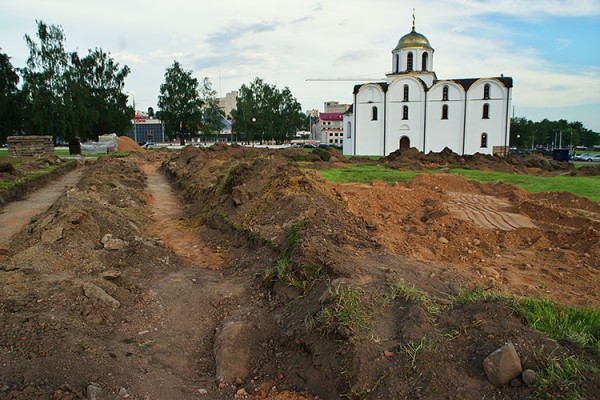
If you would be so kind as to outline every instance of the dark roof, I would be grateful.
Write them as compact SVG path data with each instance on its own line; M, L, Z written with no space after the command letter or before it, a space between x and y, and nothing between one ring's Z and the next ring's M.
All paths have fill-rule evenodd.
M344 114L344 115L348 115L353 114L353 105L354 107L353 103Z
M509 88L513 88L513 81L512 77L494 77L490 78L476 78L454 79L446 79L446 81L451 81L461 85L467 92L471 86L477 81L481 79L494 79L500 81L505 87ZM438 82L437 80L434 84Z
M343 113L319 113L319 119L322 120L339 121L343 119Z
M449 81L454 82L458 84L463 87L465 91L468 91L471 86L477 81L483 79L492 79L500 81L505 87L509 88L513 88L513 81L512 77L493 77L491 78L475 78L453 79L447 79L434 81L434 84L441 81ZM367 82L369 83L359 84L354 86L353 94L357 94L361 87L367 84L373 84L381 86L384 92L387 92L388 86L387 82ZM428 88L424 86L426 91L428 91Z

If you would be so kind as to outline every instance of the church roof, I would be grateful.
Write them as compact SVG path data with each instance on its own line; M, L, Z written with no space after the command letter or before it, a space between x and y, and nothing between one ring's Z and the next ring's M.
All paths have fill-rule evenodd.
M394 52L405 48L425 48L432 49L430 44L428 40L424 35L419 33L415 31L414 26L412 31L401 38L398 43L395 49L393 50Z
M468 91L471 86L476 82L482 79L488 79L500 81L505 87L509 88L513 88L513 81L512 77L502 77L482 78L475 78L453 79L447 79L435 81L434 84L440 81L447 81L454 82L462 86L465 91ZM358 93L361 87L368 84L372 84L380 86L382 88L383 92L387 92L388 88L388 84L385 82L370 82L372 83L359 84L354 86L353 94ZM427 85L423 85L426 91L428 91Z

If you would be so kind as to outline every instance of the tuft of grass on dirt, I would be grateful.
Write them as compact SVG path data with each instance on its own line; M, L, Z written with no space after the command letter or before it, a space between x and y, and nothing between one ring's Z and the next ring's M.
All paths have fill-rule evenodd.
M546 399L557 399L580 400L589 398L581 386L586 380L586 374L599 372L597 367L573 355L567 356L554 353L547 356L543 362L546 368L536 376L536 387L535 398Z
M325 275L322 267L302 264L296 265L291 258L301 234L306 228L306 221L302 219L293 223L288 230L286 237L286 245L285 249L279 250L279 258L275 266L266 270L265 279L268 281L278 280L287 285L296 288L304 295L320 280L324 279Z
M416 301L421 303L431 315L439 313L442 309L442 307L431 300L430 296L418 289L414 286L403 282L398 282L391 287L389 291L385 295L385 299L394 300L399 297L403 298L407 301Z
M348 286L339 286L335 288L330 287L329 292L332 298L332 302L326 306L317 314L315 322L323 329L327 332L346 330L350 332L356 333L360 331L372 331L370 316L373 305L369 298L369 294L362 289Z

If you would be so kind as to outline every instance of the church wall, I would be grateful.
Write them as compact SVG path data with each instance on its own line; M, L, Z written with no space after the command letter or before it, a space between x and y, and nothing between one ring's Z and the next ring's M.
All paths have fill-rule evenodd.
M383 155L384 111L384 95L383 91L379 85L369 84L360 88L356 96L355 123L355 130L354 135L356 154L367 155ZM377 120L372 120L372 113L373 107L377 107L378 113Z
M459 154L462 152L462 143L464 128L465 93L462 87L454 83L446 81L442 81L432 87L428 93L426 137L426 141L424 151L426 153L430 151L438 152L447 147ZM448 119L442 119L442 111L443 105L448 105ZM443 102L443 87L448 85L448 100Z
M342 150L344 155L354 155L354 137L353 114L348 115L343 115L343 139Z
M395 79L390 85L387 92L386 119L386 135L385 156L395 151L400 148L400 139L404 136L408 137L410 141L410 146L422 150L424 125L425 101L425 91L419 80L413 77L407 76ZM408 85L409 91L408 101L404 102L404 85ZM403 120L403 110L404 106L408 106L408 119Z
M472 85L467 94L468 103L467 116L467 128L465 144L465 154L473 154L478 152L484 154L492 154L494 146L504 146L505 135L507 123L507 89L495 80L482 79ZM483 99L483 88L486 83L490 84L490 99ZM489 119L483 119L483 109L485 104L489 104ZM487 147L481 147L481 138L483 133L487 134Z

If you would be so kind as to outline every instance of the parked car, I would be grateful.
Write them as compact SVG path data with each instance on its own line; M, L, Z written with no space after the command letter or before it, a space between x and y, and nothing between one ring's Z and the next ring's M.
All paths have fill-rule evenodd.
M329 145L325 143L321 143L317 146L320 148L328 148L329 146Z
M313 149L317 147L317 146L314 145L314 144L306 143L308 144L304 144L303 147L304 148L311 148Z
M600 162L600 154L588 154L584 157L582 157L581 161L592 162Z
M582 153L578 154L576 152L571 158L572 161L582 161L584 157L586 157L590 155L591 154L586 153Z

